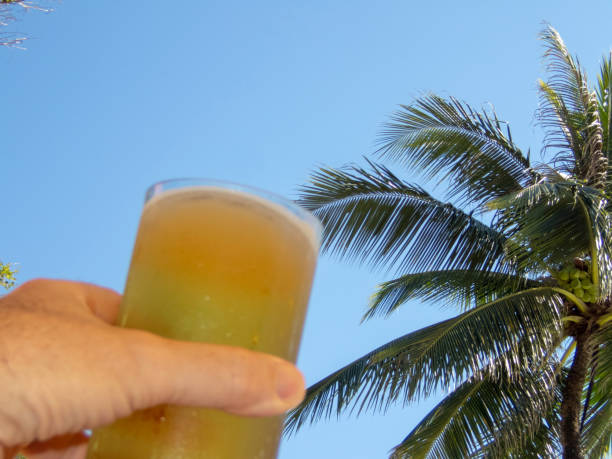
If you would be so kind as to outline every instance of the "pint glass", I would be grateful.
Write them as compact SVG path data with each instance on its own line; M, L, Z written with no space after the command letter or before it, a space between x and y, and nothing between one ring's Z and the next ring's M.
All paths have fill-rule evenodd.
M290 202L262 191L224 182L186 179L162 182L152 186L147 192L118 321L119 326L147 330L168 338L238 346L274 355L295 362L318 251L320 227L315 217ZM164 405L138 412L111 425L94 431L88 451L88 459L163 459L271 459L276 458L283 417L253 418L241 417L214 410L191 407Z

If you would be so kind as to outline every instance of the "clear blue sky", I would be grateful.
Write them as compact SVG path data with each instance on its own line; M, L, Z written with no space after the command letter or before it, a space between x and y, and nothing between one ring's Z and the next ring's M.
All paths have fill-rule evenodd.
M601 56L611 48L612 1L593 0L581 6L570 0L499 2L320 1L306 2L269 1L137 2L116 3L66 0L52 4L56 11L49 15L28 12L16 28L31 35L26 51L0 48L0 85L2 93L0 132L0 177L3 196L0 233L0 259L19 263L19 282L40 276L86 280L122 290L146 186L156 181L171 177L198 176L227 179L266 188L291 197L316 165L340 166L372 152L378 130L400 103L408 103L423 90L454 95L474 105L493 103L499 115L510 122L518 144L538 158L540 134L532 117L537 105L536 81L543 73L538 35L544 19L556 27L592 76L596 74ZM453 312L413 302L391 318L358 325L369 295L385 275L323 257L319 264L299 361L309 384L388 340L447 316ZM392 408L386 415L346 416L304 429L282 445L280 459L341 458L362 459L383 458L437 401L431 400L416 406ZM393 168L409 180L411 172Z

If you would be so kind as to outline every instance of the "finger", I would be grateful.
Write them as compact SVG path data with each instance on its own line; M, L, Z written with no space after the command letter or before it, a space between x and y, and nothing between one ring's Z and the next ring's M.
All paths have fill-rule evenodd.
M215 408L236 414L252 416L266 416L280 414L297 405L304 397L304 380L302 374L290 363L277 357L240 348L200 343L172 341L144 332L133 330L124 330L136 365L131 380L133 384L131 391L136 410L164 403Z
M39 310L67 312L66 311L84 308L106 322L114 323L118 315L121 296L113 290L90 283L61 280L39 278L28 281L10 294L22 298L18 303L22 306L33 307Z
M114 324L117 318L119 312L120 304L122 297L119 293L109 288L99 286L94 284L82 282L74 282L76 288L80 288L83 292L86 304L93 313L98 317L108 323Z
M82 433L76 433L55 437L47 441L33 443L23 450L28 459L84 459L86 455L89 438Z

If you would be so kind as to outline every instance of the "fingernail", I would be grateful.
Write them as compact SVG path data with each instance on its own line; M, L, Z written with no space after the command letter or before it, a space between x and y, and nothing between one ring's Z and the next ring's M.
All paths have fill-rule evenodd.
M289 363L279 359L273 368L274 374L274 387L276 397L266 398L257 402L252 406L226 410L232 413L245 416L272 416L280 414L296 406L303 400L305 393L305 385L303 376L294 366Z
M304 387L304 381L300 372L295 370L295 368L286 363L282 363L277 366L276 373L276 392L279 398L286 402L293 401L297 403L303 398Z

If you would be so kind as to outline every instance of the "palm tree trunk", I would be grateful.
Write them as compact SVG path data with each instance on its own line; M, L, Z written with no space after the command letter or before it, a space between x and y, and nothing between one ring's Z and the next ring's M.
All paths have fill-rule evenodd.
M590 341L591 327L587 326L575 336L576 342L576 348L571 368L568 375L567 381L562 393L561 416L561 441L563 448L563 459L583 459L584 457L580 444L581 399L590 360L592 356L592 344Z

